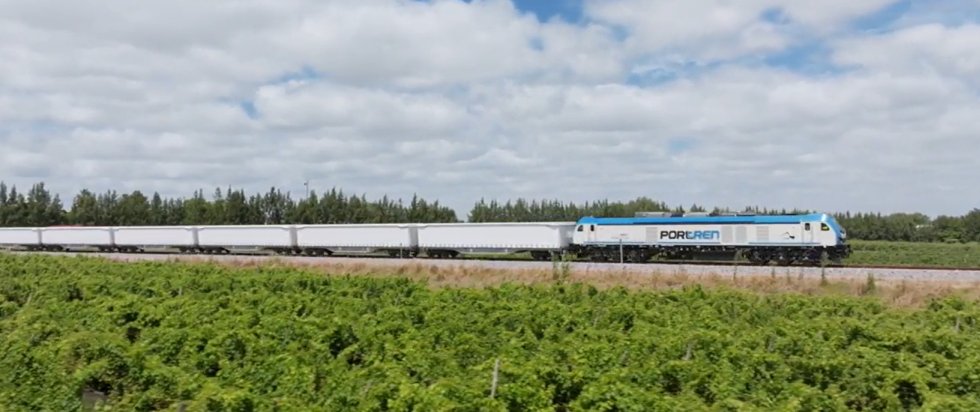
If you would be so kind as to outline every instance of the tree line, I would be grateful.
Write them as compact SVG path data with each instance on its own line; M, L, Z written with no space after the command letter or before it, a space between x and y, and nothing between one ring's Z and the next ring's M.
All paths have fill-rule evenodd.
M284 224L383 223L404 223L458 222L455 210L414 196L408 204L385 197L370 202L365 196L349 195L335 188L319 196L314 190L304 199L294 199L290 194L273 187L268 192L249 194L240 189L216 189L211 198L205 198L203 191L196 191L191 198L163 198L157 193L147 196L139 191L121 194L112 190L98 194L83 189L73 198L70 208L65 209L58 195L51 195L42 182L34 184L26 195L0 182L0 227L26 226L81 225L88 226L187 225Z
M733 213L727 209L715 208L709 211L706 207L694 203L690 207L678 206L671 206L664 202L651 199L647 197L640 197L625 202L604 200L588 202L578 204L556 200L535 200L519 199L502 203L492 199L489 203L484 198L476 203L469 215L469 222L506 222L515 221L519 222L540 221L573 221L585 216L608 217L632 217L641 212L664 212L672 214L695 213ZM754 206L741 210L759 214L807 213L802 210L772 210Z
M980 209L975 208L962 216L939 216L933 219L921 213L898 213L886 215L879 213L852 213L837 214L836 218L847 231L849 237L866 240L891 240L895 241L952 242L980 241Z
M415 196L407 203L385 197L370 201L363 195L345 194L343 190L334 188L322 194L311 191L308 197L296 199L289 193L273 187L268 192L248 194L242 189L217 189L208 199L200 189L189 198L165 198L156 193L148 196L139 191L121 194L112 190L98 194L82 189L66 208L57 194L51 194L43 183L35 183L25 195L0 181L0 226L103 225L193 225L380 223L439 223L460 221L454 209ZM504 202L479 200L468 213L467 222L574 221L584 216L631 217L640 212L705 213L731 213L728 209L706 207L701 205L675 206L645 196L624 202L604 200L580 203L552 200L518 199ZM843 212L834 214L851 239L904 241L947 242L980 241L980 209L974 209L962 216L940 216L934 219L920 213L900 213L892 214ZM761 214L810 213L806 210L767 209L756 205L741 210Z
M584 203L580 205L553 200L533 200L519 199L503 203L481 200L475 205L470 214L470 221L480 222L535 221L572 221L584 216L621 217L633 217L639 212L687 213L696 212L719 214L736 212L725 208L714 207L709 211L706 207L694 204L689 207L673 206L644 197L625 202L611 202L607 200ZM857 213L845 212L832 214L845 229L849 239L936 242L955 242L980 241L980 209L975 209L962 216L940 216L934 219L920 213L898 213L886 215L879 213ZM752 206L738 211L755 213L761 215L815 213L816 211L796 209L772 209L756 206Z

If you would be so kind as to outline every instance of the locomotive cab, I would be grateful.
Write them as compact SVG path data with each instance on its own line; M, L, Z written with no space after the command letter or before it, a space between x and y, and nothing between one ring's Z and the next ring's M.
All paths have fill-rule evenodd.
M801 222L801 230L803 237L803 243L816 246L829 247L834 247L844 243L845 236L839 225L833 217L827 214L815 215Z
M576 227L572 237L572 244L581 244L585 243L589 241L595 240L595 231L596 229L595 224L591 224L579 223Z
M848 257L851 253L851 246L846 242L847 236L846 231L836 220L832 215L826 214L822 214L820 224L821 242L824 247L832 251L834 260Z

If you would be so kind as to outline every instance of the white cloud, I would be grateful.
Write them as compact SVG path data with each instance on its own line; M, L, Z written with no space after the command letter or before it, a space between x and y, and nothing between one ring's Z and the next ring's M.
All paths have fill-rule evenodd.
M675 203L708 205L962 213L980 203L971 166L980 154L978 84L977 25L914 24L880 36L846 32L849 21L877 10L888 2L644 2L629 0L588 2L585 23L541 22L504 1L345 1L145 2L136 7L126 2L0 1L0 180L24 186L41 179L66 196L82 188L156 191L174 196L231 185L256 191L275 186L302 192L306 178L316 186L408 198L414 193L448 202L464 217L475 199L523 196L582 200L651 196ZM834 63L851 69L819 77L734 61L685 74L686 62L749 56L781 49L811 37L826 39ZM646 86L628 78L666 69L679 76ZM761 18L764 11L780 6L787 21ZM245 101L256 111L253 117L241 107Z
M835 32L852 19L875 11L895 0L866 0L802 1L748 0L735 2L720 0L694 0L681 2L661 0L587 0L586 7L589 15L599 21L626 28L629 34L626 40L626 47L635 54L680 55L697 60L723 60L754 53L782 50L805 31L825 34ZM775 21L763 17L768 11L782 16Z
M590 17L602 22L624 27L630 32L626 40L627 48L636 54L651 53L674 53L682 51L695 57L711 59L728 58L745 53L777 49L785 45L786 39L772 24L759 19L759 14L766 8L763 1L754 1L735 3L711 0L678 2L663 1L614 0L610 1L591 1L586 4Z
M863 0L855 1L841 0L823 1L817 2L801 0L796 0L789 2L771 2L772 7L784 6L791 18L810 28L820 31L829 31L838 29L856 18L870 14L898 1L899 0Z
M412 93L344 86L325 82L292 82L287 84L261 87L257 92L254 105L264 125L272 129L301 129L345 127L356 127L357 131L365 135L391 135L404 136L408 134L445 135L451 133L465 125L467 116L464 109L447 97L432 93Z
M839 42L834 57L837 63L843 65L853 65L867 70L900 74L918 74L924 76L949 77L973 82L975 86L980 85L977 81L980 77L980 25L970 24L950 28L939 24L924 24L877 36L850 38Z

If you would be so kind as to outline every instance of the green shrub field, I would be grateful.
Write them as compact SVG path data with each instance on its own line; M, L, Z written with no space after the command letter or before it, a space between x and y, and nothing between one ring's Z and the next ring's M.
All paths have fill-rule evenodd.
M874 241L864 241L856 240L851 242L853 252L852 256L845 260L846 264L851 266L870 265L910 265L951 267L964 268L980 268L980 243L936 243L914 242Z
M118 263L83 257L0 255L0 410L83 410L83 393L103 393L111 410L262 411L266 410L465 411L581 410L640 411L716 410L721 411L907 410L980 411L980 309L975 302L949 297L916 309L891 308L871 298L768 295L693 287L667 291L598 290L587 285L505 286L482 289L430 288L426 284L395 277L332 276L282 267L235 268L204 264Z

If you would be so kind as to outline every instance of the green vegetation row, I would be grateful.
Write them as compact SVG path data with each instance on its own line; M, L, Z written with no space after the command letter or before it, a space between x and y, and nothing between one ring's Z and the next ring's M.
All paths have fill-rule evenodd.
M870 241L852 241L853 254L844 263L851 266L872 265L927 266L965 268L980 268L980 243L973 242L967 243L936 243L914 242Z
M331 276L278 267L234 268L199 264L113 263L89 258L0 255L0 410L82 410L82 399L102 399L114 410L251 411L255 410L470 411L577 410L659 411L692 410L790 411L805 410L908 410L963 411L980 409L980 329L978 304L948 297L917 310L894 310L870 299L786 295L768 296L693 288L656 292L629 292L623 289L599 290L586 285L560 283L549 286L507 286L483 289L431 289L424 284L398 278Z
M72 200L67 211L58 195L52 195L41 182L34 184L26 195L0 182L0 227L21 226L42 226L66 224L87 225L277 224L458 222L457 211L415 196L407 203L384 196L376 200L368 200L365 195L350 195L335 187L321 195L314 190L298 199L273 187L267 193L247 194L244 190L216 189L209 200L200 189L189 198L163 198L157 193L148 196L139 190L122 194L112 190L99 195L83 189ZM555 200L534 200L520 199L504 202L478 200L465 218L471 222L573 221L585 216L632 217L637 212L707 212L706 207L694 204L688 207L673 206L644 196L627 202L616 202L605 200L577 204ZM883 215L872 213L839 213L835 215L848 232L851 239L930 242L957 242L980 241L980 209L975 209L962 216L940 216L934 219L920 213ZM774 210L753 206L742 209L762 214L777 213L806 213L806 210ZM711 212L731 212L716 206Z
M854 253L841 263L847 266L865 266L870 265L887 266L969 268L980 268L980 243L973 242L967 243L896 242L890 241L869 241L858 240L850 242ZM529 253L501 254L469 254L470 257L489 260L499 259L512 260L533 260ZM714 258L715 262L720 261L727 263L736 260L741 263L749 264L748 260L743 257L739 258L735 256L721 256ZM658 258L654 257L650 262L659 262ZM712 262L708 259L699 262Z

